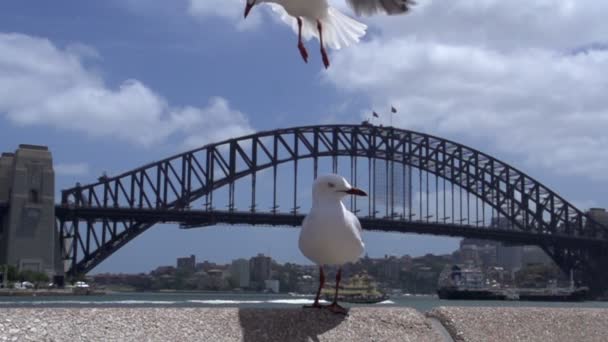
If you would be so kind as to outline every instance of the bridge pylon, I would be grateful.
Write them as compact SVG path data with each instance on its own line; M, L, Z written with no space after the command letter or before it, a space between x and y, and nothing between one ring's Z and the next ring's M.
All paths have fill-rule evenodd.
M0 203L7 208L5 214L0 217L0 264L6 264L16 266L20 271L29 270L46 273L55 282L62 283L64 274L59 247L59 240L55 225L54 180L54 173L51 153L46 146L29 145L21 144L15 153L3 153L0 159Z
M589 285L591 298L608 298L608 250L604 249L595 249L597 250L587 251L587 257L583 266L582 278L584 283Z

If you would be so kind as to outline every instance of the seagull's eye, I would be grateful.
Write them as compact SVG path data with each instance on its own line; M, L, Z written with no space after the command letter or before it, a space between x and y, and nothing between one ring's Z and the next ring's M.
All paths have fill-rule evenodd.
M330 188L334 188L335 186L335 184L330 182L329 181L328 185Z

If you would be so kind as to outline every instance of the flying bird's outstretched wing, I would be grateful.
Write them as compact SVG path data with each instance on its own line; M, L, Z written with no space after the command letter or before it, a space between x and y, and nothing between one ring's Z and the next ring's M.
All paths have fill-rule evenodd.
M410 10L411 6L416 3L412 0L346 0L358 16L365 15L373 15L379 12L383 12L389 15L393 15L406 13Z

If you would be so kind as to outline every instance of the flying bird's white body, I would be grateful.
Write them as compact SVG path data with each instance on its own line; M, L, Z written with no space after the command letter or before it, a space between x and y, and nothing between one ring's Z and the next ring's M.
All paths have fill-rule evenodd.
M337 50L357 43L365 34L368 26L344 14L337 9L329 5L326 0L267 0L273 10L280 15L282 21L289 25L297 34L298 30L297 18L302 18L302 37L306 40L313 38L319 39L319 34L317 26L317 22L321 22L323 29L323 45Z
M304 256L320 266L327 265L340 265L357 260L362 255L365 246L361 236L361 226L356 216L343 205L341 198L346 195L344 191L352 188L342 177L335 175L330 175L317 178L313 190L313 203L310 211L303 221L299 239L299 247ZM320 189L329 181L336 185L334 189ZM338 179L332 180L331 176Z
M244 15L246 19L253 6L260 3L268 3L274 11L279 13L282 20L291 26L298 35L298 48L304 61L308 62L308 53L303 44L302 39L308 40L312 37L316 37L320 41L321 53L325 67L329 68L329 60L326 47L337 49L359 42L361 37L365 35L368 26L342 13L334 7L330 6L327 0L247 0ZM391 15L409 12L409 6L414 4L413 0L346 0L352 9L359 15L365 14L370 15L381 12Z

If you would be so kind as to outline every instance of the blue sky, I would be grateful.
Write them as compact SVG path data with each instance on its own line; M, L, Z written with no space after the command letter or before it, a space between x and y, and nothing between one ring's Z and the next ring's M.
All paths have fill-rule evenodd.
M368 32L359 44L330 52L331 68L323 70L316 40L306 42L311 57L308 64L303 63L296 48L296 34L264 5L256 7L245 21L242 17L244 4L238 0L159 0L57 1L6 0L0 4L0 150L12 151L21 143L49 145L53 154L57 175L56 190L95 180L103 171L113 174L210 142L259 130L323 123L359 123L373 110L386 113L391 103L400 109L394 125L438 135L478 148L529 173L583 209L593 206L608 207L605 189L608 182L608 101L606 97L608 65L608 26L604 19L608 5L590 1L529 0L526 4L489 0L420 1L408 16L357 18L369 25ZM100 265L95 271L147 271L158 264L173 264L176 257L195 253L197 258L223 262L264 252L281 261L306 262L297 249L297 230L285 229L218 227L186 231L170 226L155 226ZM369 255L449 253L457 247L456 239L425 236L365 233ZM342 1L332 1L339 9L353 15Z

